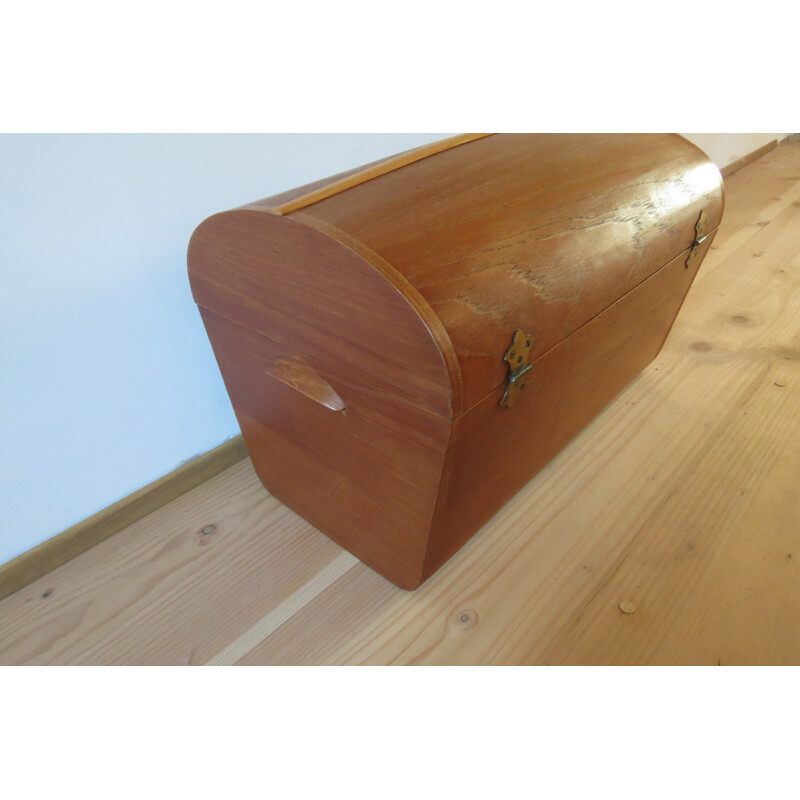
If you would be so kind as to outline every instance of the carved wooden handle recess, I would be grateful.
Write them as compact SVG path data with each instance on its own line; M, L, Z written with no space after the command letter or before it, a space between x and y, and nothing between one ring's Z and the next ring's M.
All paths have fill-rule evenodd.
M309 398L334 411L346 412L346 406L342 399L329 383L316 372L312 367L290 359L278 358L273 361L265 371L266 373Z

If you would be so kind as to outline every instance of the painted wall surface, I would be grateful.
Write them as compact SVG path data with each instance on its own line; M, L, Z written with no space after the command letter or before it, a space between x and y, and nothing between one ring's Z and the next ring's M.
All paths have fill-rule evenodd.
M684 133L681 134L703 150L717 166L721 168L738 160L776 139L780 141L790 134L780 133Z
M0 502L4 520L0 536L1 564L237 434L239 430L187 282L186 248L193 229L207 216L449 135L443 134L105 135L0 135L0 370L4 385L0 409Z
M237 434L239 430L188 286L185 258L191 231L208 215L452 134L266 134L262 135L0 135L0 373L5 381L0 408L0 499L4 522L0 536L0 564L10 559ZM697 134L689 136L723 166L779 134Z

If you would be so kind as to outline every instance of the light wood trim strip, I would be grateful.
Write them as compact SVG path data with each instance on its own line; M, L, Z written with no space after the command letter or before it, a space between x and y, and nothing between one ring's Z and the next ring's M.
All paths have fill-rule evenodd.
M0 566L0 600L86 551L121 530L208 480L248 456L242 437L239 435L179 467L175 470L51 538L14 559Z
M271 213L286 215L330 197L380 176L430 156L491 135L491 133L464 134L437 142L403 153L313 191L270 209ZM731 175L743 167L758 159L779 145L779 141L775 139L736 161L720 169L723 178Z
M720 171L724 179L728 177L743 167L758 159L778 146L778 140L775 139L736 161L723 167Z
M474 133L459 135L406 152L304 195L270 209L273 214L286 215L330 197L380 176L431 156L473 141L492 135L491 133Z
M360 561L348 552L344 551L333 560L310 580L293 593L252 627L209 661L208 666L229 666L233 665L262 642L271 634Z

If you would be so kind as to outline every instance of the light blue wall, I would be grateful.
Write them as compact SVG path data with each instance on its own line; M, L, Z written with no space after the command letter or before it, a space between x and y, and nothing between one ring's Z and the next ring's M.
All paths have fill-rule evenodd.
M185 261L187 243L195 226L212 214L451 134L260 134L256 135L0 135L0 371L3 388L0 419L0 498L4 519L0 535L0 564L10 559L237 434L239 430L188 286Z

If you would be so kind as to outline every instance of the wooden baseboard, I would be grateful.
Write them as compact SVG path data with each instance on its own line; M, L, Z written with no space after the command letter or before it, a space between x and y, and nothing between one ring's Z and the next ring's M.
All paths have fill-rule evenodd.
M241 436L237 436L210 451L184 464L168 474L49 539L14 559L0 566L0 600L82 553L245 458L248 454Z
M736 161L723 167L720 171L724 179L728 177L736 172L743 167L758 159L778 146L778 140L775 139Z

